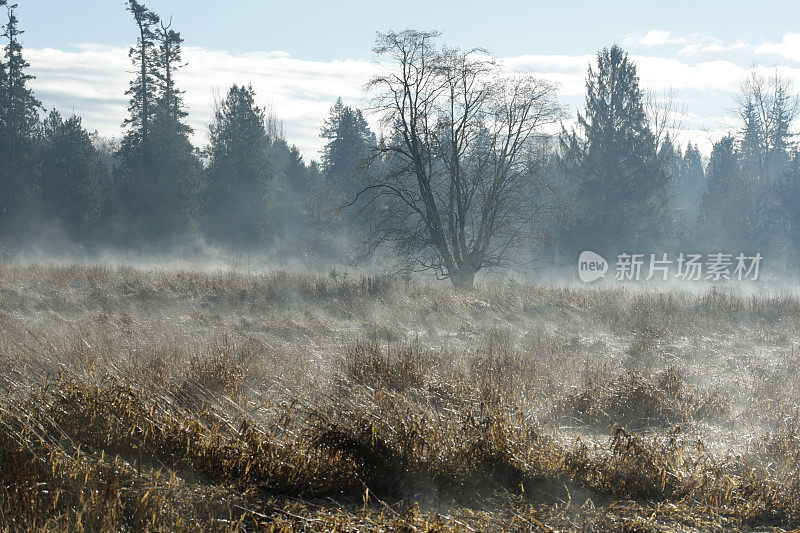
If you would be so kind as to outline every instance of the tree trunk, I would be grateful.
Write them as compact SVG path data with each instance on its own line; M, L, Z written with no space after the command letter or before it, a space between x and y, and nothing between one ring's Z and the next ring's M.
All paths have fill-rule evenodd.
M450 274L450 281L456 289L471 291L474 287L475 271L469 267L463 266L458 270Z

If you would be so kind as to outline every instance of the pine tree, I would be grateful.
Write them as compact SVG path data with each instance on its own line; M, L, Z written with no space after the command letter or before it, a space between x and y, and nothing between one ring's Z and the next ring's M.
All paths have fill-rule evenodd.
M752 224L753 204L751 181L746 176L741 166L741 159L737 147L737 140L729 134L714 144L706 173L706 190L703 196L698 223L698 235L701 242L712 244L722 249L738 249L753 244Z
M183 41L179 33L171 29L171 24L163 24L157 15L135 0L129 0L128 9L133 15L138 32L137 43L130 51L130 56L137 68L137 73L126 94L130 95L129 118L123 123L128 129L119 152L120 158L116 204L120 225L125 225L129 245L146 244L166 245L184 241L192 233L197 214L199 188L202 180L202 167L189 138L192 129L183 121L187 115L182 102L182 92L176 87L174 75L181 66L181 45Z
M288 188L293 192L298 194L302 194L306 193L309 185L308 174L308 170L305 164L302 156L298 148L294 145L289 148L289 155L285 172L287 179Z
M136 0L128 0L128 11L132 13L138 30L137 44L129 50L129 56L137 69L137 74L126 93L131 98L128 109L130 116L124 121L123 126L133 127L126 137L126 141L131 151L139 151L141 156L146 153L149 146L148 139L151 117L156 96L155 95L157 74L155 70L158 59L155 42L156 36L154 28L159 21L159 17Z
M675 213L676 230L685 236L695 232L700 204L705 188L705 179L703 159L699 149L689 141L684 152L678 147L673 148L675 154L670 157L668 165L670 176L670 194ZM664 142L672 144L671 138Z
M738 149L743 175L750 192L750 212L746 213L747 232L753 244L764 250L773 245L783 247L782 241L790 237L790 229L787 220L791 215L786 212L784 201L786 174L791 172L792 162L792 123L800 111L800 104L792 92L790 83L776 74L771 77L764 77L753 71L742 84L738 103L741 127Z
M296 239L307 233L311 225L311 201L313 184L310 170L306 165L297 146L285 147L285 152L279 160L285 161L282 171L275 173L273 191L274 200L273 215L275 226L276 236L283 239ZM272 164L276 165L276 160L271 158Z
M255 94L251 86L234 85L230 89L225 99L217 103L213 122L210 127L209 165L207 171L207 185L203 204L206 234L213 242L230 248L242 250L265 244L270 234L269 200L270 184L273 174L268 155L270 141L265 128L265 111L255 104Z
M123 137L118 154L119 165L115 172L115 189L109 201L109 211L113 212L116 219L111 221L115 227L124 228L124 232L117 236L121 244L128 246L137 245L141 239L147 240L155 231L149 227L151 220L152 187L156 179L152 166L152 155L150 138L153 109L156 98L155 75L155 26L159 20L158 16L136 0L128 0L127 9L132 15L137 29L137 44L129 49L129 56L136 69L136 74L125 94L130 97L128 109L129 117L122 123L127 130Z
M577 129L562 134L563 167L569 179L575 183L576 199L573 225L570 229L572 243L579 247L612 251L629 250L646 245L652 245L668 236L671 229L668 196L669 176L665 154L658 152L656 140L648 125L635 66L620 47L615 45L597 54L598 68L589 67L585 112L578 114Z
M162 20L156 34L157 50L155 64L155 71L156 83L159 94L157 104L157 112L170 120L178 133L191 133L192 129L181 121L189 115L184 108L182 96L183 92L176 87L175 74L183 66L182 59L182 48L183 39L179 33L171 29L172 21L165 25Z
M680 207L684 210L684 220L688 228L694 229L697 223L700 207L705 186L705 175L703 157L697 145L693 145L689 143L684 153L681 168L682 172L679 178L681 185Z
M53 110L44 120L40 156L42 164L40 179L42 207L61 224L72 238L87 241L89 236L94 232L101 210L100 185L107 180L107 168L103 163L89 133L83 128L80 117L72 116L64 120L58 111Z
M364 159L369 156L370 149L376 145L375 136L371 131L361 111L344 104L340 97L331 109L329 117L325 122L321 132L321 137L327 140L322 152L322 167L326 175L335 187L340 189L344 195L349 196L358 188L358 171Z
M800 152L794 151L790 167L779 180L776 187L780 204L781 219L784 225L784 233L788 246L784 246L783 250L792 261L796 268L800 263Z
M7 21L3 28L2 36L5 40L3 58L0 69L0 231L4 230L9 221L22 211L22 204L27 201L34 189L35 169L35 138L38 129L41 104L35 97L28 84L34 77L25 71L30 65L24 58L20 37L24 32L18 28L18 20L15 13L16 3L7 7Z
M184 239L194 230L199 207L199 191L202 180L202 167L189 137L193 130L184 120L188 115L183 103L183 92L176 86L175 73L183 67L181 46L184 40L179 33L171 28L171 19L169 24L161 23L156 32L156 51L154 65L156 93L151 137L153 145L151 152L153 172L157 179L152 191L156 230L166 234L172 234L173 238Z
M763 77L754 71L742 84L738 100L741 123L739 150L742 156L744 169L753 179L771 183L781 176L790 166L790 152L793 134L790 127L800 111L800 101L793 95L790 83L776 74L772 77Z
M766 142L760 133L763 129L763 125L760 117L756 111L755 103L752 100L744 102L740 110L740 114L742 122L741 141L739 143L739 152L741 156L745 171L751 176L756 177L761 175L765 168L766 164L766 154L767 148L762 141Z

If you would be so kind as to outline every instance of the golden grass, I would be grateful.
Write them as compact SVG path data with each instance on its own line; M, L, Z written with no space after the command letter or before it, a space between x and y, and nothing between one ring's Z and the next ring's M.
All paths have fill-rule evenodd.
M11 531L236 531L240 530L445 531L530 530L624 531L793 529L800 526L800 463L796 339L800 305L791 297L738 297L722 294L646 293L517 285L486 286L469 295L443 288L385 278L352 278L284 273L257 275L143 272L123 267L0 267L0 528Z

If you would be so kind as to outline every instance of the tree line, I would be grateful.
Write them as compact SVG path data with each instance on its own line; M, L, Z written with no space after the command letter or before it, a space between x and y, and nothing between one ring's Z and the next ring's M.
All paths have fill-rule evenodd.
M66 240L90 250L189 250L202 240L231 252L262 249L280 238L312 224L312 192L323 187L322 167L315 162L305 163L298 149L285 141L281 120L259 104L252 86L236 84L215 102L208 147L193 147L182 92L175 79L182 66L182 35L167 21L136 0L126 3L136 34L136 44L128 52L135 72L126 94L129 98L128 116L123 123L124 133L121 139L104 139L86 130L79 116L66 117L54 109L46 113L30 86L33 77L23 56L16 6L0 0L7 11L7 20L3 26L4 53L0 63L0 238L7 249L14 249L35 236L49 236L53 241ZM330 175L339 174L340 159L348 157L338 146L348 137L343 134L323 159ZM350 109L340 103L335 112L345 117L329 127L343 130L350 127Z
M574 202L562 238L581 247L593 247L609 251L699 249L772 253L790 262L798 259L790 249L798 249L800 213L800 157L792 125L800 109L790 83L776 73L768 77L755 70L742 82L736 108L740 127L715 142L707 162L696 145L677 146L668 134L657 136L636 73L636 66L617 45L598 53L597 69L589 68L585 109L572 130L562 132L557 160L569 191L567 196Z
M381 131L372 132L361 110L337 100L320 131L325 143L320 162L305 162L297 148L287 144L277 115L259 105L252 86L236 84L215 102L208 147L193 147L182 94L175 77L182 67L182 37L172 24L136 0L126 2L137 38L129 54L135 73L127 91L129 102L122 139L113 142L86 131L79 116L65 117L55 110L46 113L32 91L14 6L0 0L8 15L3 27L4 51L0 64L0 240L11 251L39 234L94 249L153 249L183 252L206 242L229 252L261 251L280 243L295 252L303 245L318 257L343 257L347 243L358 242L347 257L366 258L383 252L405 271L431 271L461 287L471 287L478 271L569 260L586 248L603 253L715 249L779 254L793 265L800 240L800 158L792 126L799 108L790 83L778 76L751 75L743 82L736 106L740 128L715 142L707 160L696 145L679 146L665 123L675 114L669 106L657 103L641 88L635 64L618 45L601 50L587 72L585 105L568 128L555 85L532 76L505 72L499 61L480 49L462 51L441 45L437 32L404 31L379 34L374 51L388 69L366 85Z

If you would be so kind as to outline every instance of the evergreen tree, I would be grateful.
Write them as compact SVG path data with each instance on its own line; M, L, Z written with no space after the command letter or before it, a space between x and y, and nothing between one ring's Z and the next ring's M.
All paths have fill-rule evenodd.
M742 84L739 100L739 112L742 123L739 150L742 170L750 191L751 211L747 213L747 231L753 245L764 251L773 246L783 247L782 241L789 238L791 209L787 213L783 196L786 192L786 174L791 173L792 161L791 156L793 135L791 124L800 111L797 97L793 96L790 83L776 74L772 77L763 77L754 71Z
M287 177L287 182L290 190L296 194L303 195L308 192L309 182L309 173L299 149L293 145L289 150L289 156L285 172Z
M133 15L138 30L137 45L131 48L129 56L137 67L137 73L126 94L130 95L129 116L124 123L128 130L120 147L116 207L120 224L125 226L129 244L145 243L163 245L185 240L191 234L196 217L198 192L202 178L202 168L189 139L191 128L182 121L187 115L183 107L181 91L176 87L174 75L181 66L181 36L168 25L160 24L160 17L135 0L129 0L128 9Z
M58 112L54 110L44 119L40 156L42 164L40 179L42 205L48 214L55 217L64 227L72 238L85 241L94 231L100 214L101 204L100 186L107 180L107 168L103 163L89 133L83 128L80 117L72 116L64 120Z
M743 249L752 243L752 215L753 211L752 192L749 181L742 170L740 155L737 150L737 140L729 135L714 143L706 174L706 190L703 196L698 223L698 233L701 243L708 246L715 246L721 249Z
M616 45L597 54L598 68L589 67L585 112L578 114L577 130L562 133L563 168L576 186L574 221L569 231L572 243L579 247L613 251L628 250L654 243L669 235L671 228L668 197L669 176L665 154L658 151L656 140L647 122L635 66L620 47Z
M761 76L755 71L742 84L738 101L741 124L741 137L739 149L743 162L743 168L752 178L766 182L773 182L788 169L791 161L790 152L793 134L791 124L800 111L800 106L797 97L793 96L790 83L778 75L768 78Z
M310 217L311 200L313 183L310 170L306 165L300 152L296 146L286 147L285 156L281 158L285 163L281 172L276 172L274 179L274 218L276 222L276 232L282 239L295 239L306 234L310 229L312 221ZM272 160L274 165L276 160Z
M797 265L800 261L800 152L794 151L790 167L779 180L776 187L780 204L780 210L782 221L785 226L784 233L789 246L785 246L783 251L788 252L788 257Z
M760 133L762 126L760 118L757 113L754 102L751 99L743 103L740 110L740 115L742 122L741 139L739 143L739 152L741 156L745 172L750 175L755 177L761 175L765 168L766 164L766 147L762 144L762 140L765 141Z
M35 98L28 84L34 77L26 72L29 64L24 58L20 37L24 32L18 28L18 20L15 13L16 3L7 7L7 21L3 28L2 36L5 41L2 61L0 61L0 231L4 231L9 222L22 212L22 204L30 200L30 195L34 190L35 168L35 139L38 130L40 102Z
M178 133L191 133L191 128L181 122L188 114L184 108L182 93L175 85L175 73L183 66L182 59L182 48L183 39L179 33L171 29L171 21L166 26L162 21L156 33L156 40L158 47L155 63L156 67L155 74L159 95L157 105L157 113L169 119Z
M244 249L262 245L267 241L270 231L269 202L270 182L273 174L268 155L270 141L265 128L265 112L255 104L255 95L252 87L234 85L230 89L225 99L217 104L210 130L209 163L207 171L207 186L203 203L206 234L213 242L236 249Z
M135 76L126 92L130 99L128 108L129 116L122 124L128 130L123 137L118 154L119 165L115 173L115 186L113 198L109 199L109 216L115 227L124 228L124 233L118 236L120 243L128 246L137 244L142 238L149 239L154 232L149 226L151 213L152 186L156 179L153 173L150 137L153 108L156 99L155 72L156 49L154 28L159 20L158 16L136 0L128 0L127 9L133 16L137 31L137 44L129 49L130 60L137 67Z
M199 206L199 192L202 181L202 166L189 137L193 130L184 120L188 115L183 105L182 91L176 86L175 73L183 66L181 49L183 40L179 32L171 30L171 20L169 25L161 24L156 33L157 44L154 73L156 84L156 99L153 113L151 163L153 174L157 179L151 192L153 199L154 219L157 231L172 234L174 238L184 239L194 230Z
M326 119L320 136L327 140L322 152L322 167L325 174L335 188L339 188L345 196L350 196L357 190L359 181L357 176L359 168L364 159L369 156L370 149L376 145L375 136L371 131L361 111L344 104L340 97L331 109L329 118Z
M129 151L131 156L146 157L149 144L150 122L156 96L156 65L158 61L158 56L155 41L156 37L155 28L159 21L159 16L147 9L145 5L135 0L128 0L128 11L132 13L138 31L137 44L129 50L129 56L137 69L137 75L131 82L126 94L130 96L130 101L128 109L130 115L122 125L132 127L123 143L128 145L123 151Z
M677 222L682 226L682 230L687 233L696 229L700 206L705 188L705 178L703 158L697 146L689 142L684 152L677 151L675 162L672 166L674 178L672 182L672 194L677 212Z

